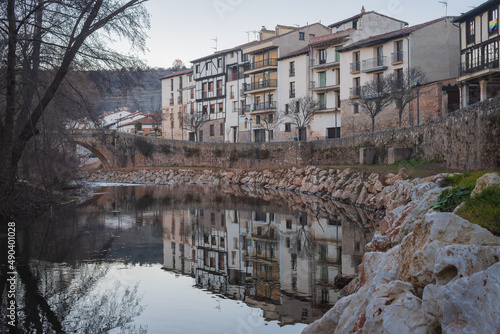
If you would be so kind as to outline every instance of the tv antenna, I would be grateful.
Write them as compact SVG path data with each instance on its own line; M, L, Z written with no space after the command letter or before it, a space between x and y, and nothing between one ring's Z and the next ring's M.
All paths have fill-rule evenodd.
M257 38L257 33L260 31L255 31L256 30L252 31L245 31L247 34L247 38L249 43L250 41L250 33L254 33L254 40L258 39Z
M437 1L440 3L445 5L445 17L447 17L447 12L448 2L447 0L445 1Z
M214 51L217 51L217 47L218 37L215 38L211 40L214 41L215 41L215 47L211 47L214 49L216 50Z

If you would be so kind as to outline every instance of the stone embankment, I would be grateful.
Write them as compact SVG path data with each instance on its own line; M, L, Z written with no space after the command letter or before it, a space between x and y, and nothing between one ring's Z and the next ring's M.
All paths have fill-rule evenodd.
M385 175L356 172L350 169L338 170L309 167L276 170L254 171L168 170L124 172L102 171L82 174L84 178L93 181L156 184L236 184L288 190L316 195L325 198L336 199L376 210L385 210L387 214L380 224L380 230L365 248L366 252L359 270L359 276L351 281L340 293L342 297L324 317L311 324L304 330L303 334L351 333L500 333L500 238L492 235L489 231L467 221L452 213L435 212L432 208L445 188L444 174L422 179L409 180L403 168L398 174ZM478 192L484 181L479 179L474 193ZM491 174L483 177L491 179Z
M375 173L358 172L348 168L343 170L333 169L324 169L310 166L303 168L294 168L274 170L252 171L237 169L225 171L217 170L179 169L166 170L108 171L104 170L88 172L82 172L82 178L89 181L143 184L207 184L212 185L231 184L253 186L292 191L333 199L365 208L380 211L389 211L410 201L412 188L421 182L443 183L443 175L438 175L424 179L409 180L404 167L396 174L383 175Z

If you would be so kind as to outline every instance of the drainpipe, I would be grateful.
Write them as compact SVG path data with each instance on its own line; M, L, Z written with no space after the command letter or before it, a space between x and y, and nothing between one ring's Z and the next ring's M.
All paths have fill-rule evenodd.
M411 36L409 35L405 37L407 40L407 45L408 61L407 70L408 82L408 86L411 90L410 73L410 40L408 36ZM408 105L409 114L409 126L413 125L412 124L411 105L411 100ZM411 91L410 92L411 94Z

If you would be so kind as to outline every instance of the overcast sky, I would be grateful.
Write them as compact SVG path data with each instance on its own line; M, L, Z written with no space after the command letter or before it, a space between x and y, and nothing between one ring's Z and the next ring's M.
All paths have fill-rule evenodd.
M255 39L253 31L258 31L263 25L272 30L277 25L301 26L317 22L328 25L359 13L364 4L366 11L375 11L408 22L410 26L445 16L446 6L438 0L307 0L300 1L272 0L186 0L182 1L160 0L150 0L146 5L151 15L151 28L147 45L149 52L141 56L152 67L170 67L174 60L178 58L185 62L187 67L191 66L190 61L214 53L216 44L213 39L217 38L217 50L227 49ZM457 16L485 2L485 0L448 0L447 12L449 16Z

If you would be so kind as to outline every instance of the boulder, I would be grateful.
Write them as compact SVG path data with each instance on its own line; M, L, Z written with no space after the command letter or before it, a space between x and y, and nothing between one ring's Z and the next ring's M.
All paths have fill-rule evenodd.
M471 223L452 213L430 213L425 215L423 219L415 223L413 231L404 238L401 244L401 248L400 265L398 273L399 279L412 283L417 288L422 288L429 284L436 283L436 278L434 274L434 268L437 251L444 246L455 244L472 245L495 246L500 245L500 238L495 236L487 230L475 224Z
M470 196L474 196L478 194L488 187L496 185L500 185L500 176L496 173L490 173L484 175L477 180L476 183L475 187L472 192Z
M445 285L437 286L432 284L425 287L423 294L423 308L426 314L427 319L431 328L440 328L443 333L463 334L470 333L499 333L500 327L500 263L496 263L487 269L467 277L464 277Z

